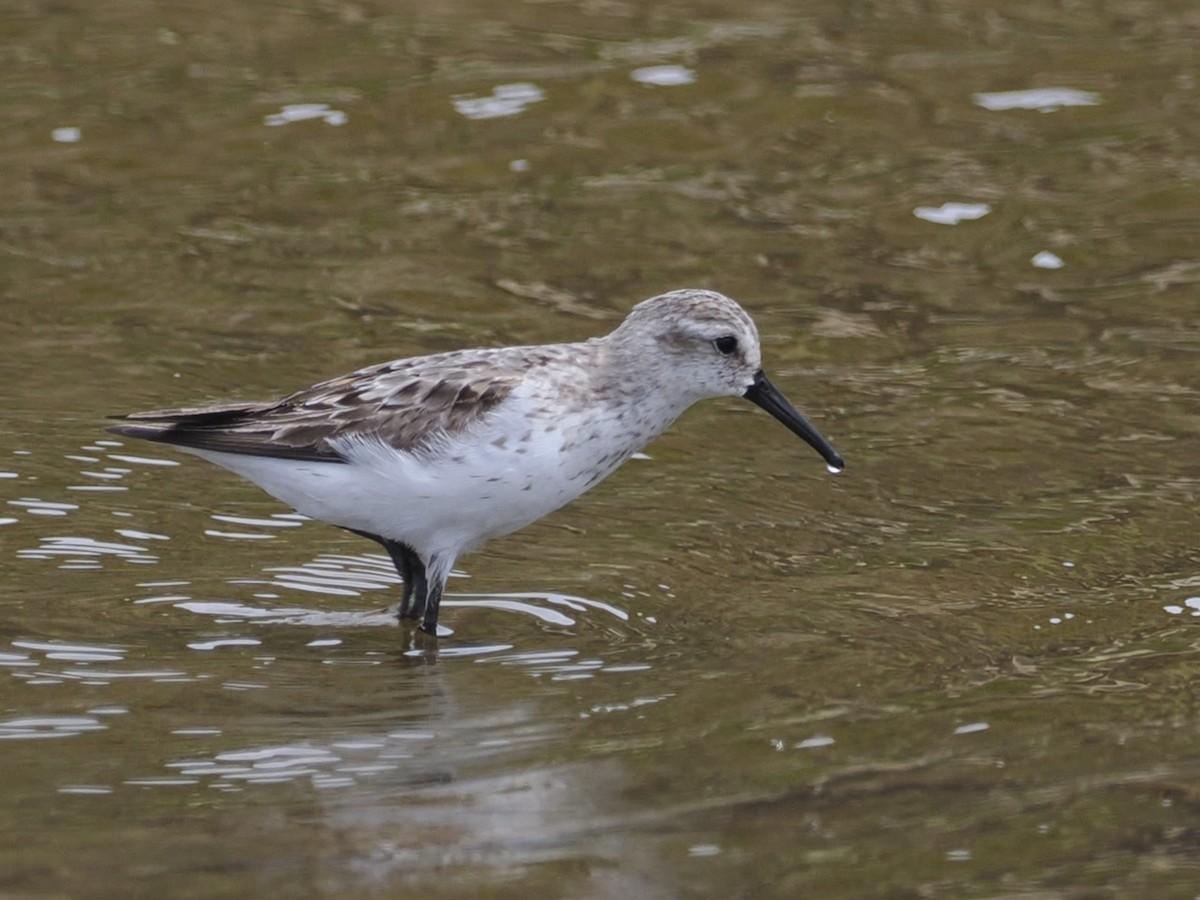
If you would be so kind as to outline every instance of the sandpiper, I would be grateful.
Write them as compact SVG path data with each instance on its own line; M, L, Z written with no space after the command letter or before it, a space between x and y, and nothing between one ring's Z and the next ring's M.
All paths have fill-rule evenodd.
M733 299L709 290L681 289L643 301L610 334L577 343L462 350L383 363L322 382L272 402L244 402L130 413L109 430L119 435L172 444L243 476L301 513L378 542L389 554L405 584L399 617L421 620L421 630L436 636L439 604L447 578L458 556L487 539L519 530L584 493L664 430L691 404L708 397L742 396L758 404L814 448L835 473L845 466L837 452L774 386L763 371L758 331L748 314Z

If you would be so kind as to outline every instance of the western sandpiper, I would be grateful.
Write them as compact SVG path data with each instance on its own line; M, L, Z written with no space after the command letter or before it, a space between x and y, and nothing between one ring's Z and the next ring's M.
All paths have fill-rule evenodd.
M387 550L405 585L399 616L421 620L421 631L436 635L440 599L449 573L458 556L487 539L519 530L584 493L664 430L691 404L708 397L742 396L758 404L814 448L835 473L845 466L837 452L770 382L762 369L759 337L752 319L734 300L713 291L686 288L638 303L611 334L576 343L454 351L384 363L325 381L273 402L245 402L131 413L109 430L120 435L172 444L241 475L300 512L378 542Z

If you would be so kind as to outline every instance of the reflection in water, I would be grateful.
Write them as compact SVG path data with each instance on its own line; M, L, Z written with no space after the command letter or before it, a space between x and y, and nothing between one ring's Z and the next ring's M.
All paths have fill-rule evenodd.
M540 704L520 696L459 696L458 680L444 666L385 671L376 656L370 683L376 691L406 672L399 699L371 711L365 723L354 724L354 716L323 709L321 716L288 714L288 739L243 740L240 720L215 728L200 705L182 712L160 770L123 764L110 781L72 774L54 789L59 796L111 798L122 807L149 792L169 802L206 793L233 796L253 791L266 797L278 816L301 815L318 842L307 854L313 872L340 885L386 883L444 872L446 878L491 883L498 872L573 857L581 845L607 864L635 859L640 851L596 844L594 838L618 821L610 800L622 795L626 779L615 761L587 765L538 763L536 757L546 746L560 746L571 720L547 718ZM86 716L29 716L0 723L0 738L78 736L106 728L98 708ZM577 651L505 653L491 659L502 666L525 666L531 676L564 674ZM668 699L658 695L595 708L588 715L643 709ZM613 874L621 883L662 880L663 873L637 876L624 865ZM277 791L283 786L306 791L298 808ZM647 860L637 867L651 873L657 868ZM279 692L287 687L276 678L270 687Z
M379 803L356 802L350 793L323 794L323 826L341 842L342 852L326 861L324 876L334 886L348 876L357 884L394 891L427 884L430 877L464 896L484 896L499 882L525 877L532 866L546 866L552 873L558 863L566 870L556 879L566 888L549 896L653 897L679 896L667 869L655 863L653 840L625 843L615 835L611 801L626 789L626 779L616 764L599 762L587 766L563 764L527 768L515 764L493 773L460 778L433 779L421 789L384 786ZM599 884L601 892L580 890ZM588 861L582 870L576 865L581 858Z
M380 733L359 732L327 743L309 740L287 744L221 749L207 758L190 758L168 762L166 766L195 783L203 781L211 788L221 790L242 790L249 786L301 781L319 789L346 788L390 774L398 777L398 783L413 785L444 782L450 778L448 771L463 763L506 752L548 739L549 735L532 726L528 720L515 721L503 713L487 713L483 721L471 721L447 715L458 706L439 693L422 724ZM411 703L405 717L412 721L414 708Z

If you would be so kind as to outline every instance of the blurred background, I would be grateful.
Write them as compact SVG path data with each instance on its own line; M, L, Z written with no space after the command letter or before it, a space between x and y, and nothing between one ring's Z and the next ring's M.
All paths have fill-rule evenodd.
M0 892L6 895L568 897L1194 897L1200 884L1200 762L1195 681L1200 599L1200 164L1199 9L1191 2L622 2L47 2L15 0L0 18L0 363L5 411L0 433ZM461 559L441 617L454 635L424 649L383 610L397 598L396 574L372 544L298 516L232 475L165 448L124 445L102 432L105 414L222 399L266 399L372 362L466 346L577 340L608 331L637 300L685 285L721 289L757 318L771 376L848 459L840 477L770 418L741 400L703 403L595 491L546 520Z

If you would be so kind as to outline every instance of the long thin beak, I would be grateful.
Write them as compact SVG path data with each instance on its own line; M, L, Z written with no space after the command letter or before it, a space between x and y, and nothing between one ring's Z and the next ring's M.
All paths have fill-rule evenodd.
M753 383L743 396L765 410L811 446L823 457L831 471L838 472L844 469L845 462L833 447L816 429L786 398L769 380L761 368L756 374Z

